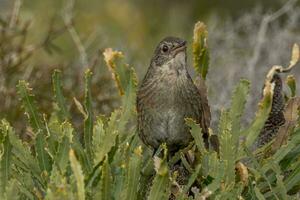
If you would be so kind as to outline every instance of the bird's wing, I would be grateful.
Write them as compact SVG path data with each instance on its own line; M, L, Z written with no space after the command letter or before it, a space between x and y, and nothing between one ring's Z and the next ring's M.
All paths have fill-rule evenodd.
M218 153L219 153L219 140L217 135L209 135L209 130L211 119L211 114L210 107L208 103L207 87L204 80L201 77L197 76L194 82L194 83L198 90L200 95L201 107L203 112L201 112L202 116L201 117L201 121L200 121L203 131L203 138L207 149L209 146L215 151Z
M211 114L210 107L208 103L207 88L204 80L197 76L197 77L194 82L200 94L201 107L203 112L201 112L202 116L201 117L201 122L200 122L203 127L201 128L206 130L203 131L206 132L208 135L208 129L210 126L211 118Z

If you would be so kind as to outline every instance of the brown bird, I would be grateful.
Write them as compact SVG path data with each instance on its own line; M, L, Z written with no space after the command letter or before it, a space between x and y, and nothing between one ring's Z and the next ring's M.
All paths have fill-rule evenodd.
M140 137L145 144L154 148L155 152L161 143L166 143L168 150L171 155L183 147L187 146L193 140L189 128L185 123L185 118L193 118L202 128L204 142L208 147L208 129L210 122L210 112L207 100L206 89L203 85L203 81L199 80L200 87L197 87L190 76L187 69L186 41L176 37L167 37L158 44L147 72L139 88L137 95L138 129Z

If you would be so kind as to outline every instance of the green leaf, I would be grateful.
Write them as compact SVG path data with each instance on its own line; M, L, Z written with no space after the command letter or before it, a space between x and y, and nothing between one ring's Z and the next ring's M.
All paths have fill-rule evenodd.
M125 94L122 98L122 114L120 117L120 121L118 125L118 129L121 134L124 132L126 132L126 126L132 119L134 120L136 113L135 108L136 110L135 104L136 106L136 97L137 79L136 74L133 68L129 69L128 70L128 79L127 84L125 88ZM123 134L124 136L126 138L126 134Z
M37 158L39 162L39 165L42 171L46 171L49 173L50 173L52 166L52 161L50 157L50 156L46 150L47 146L45 138L45 135L40 132L38 132L36 136L35 143L36 150L35 148L35 150L37 154Z
M213 177L217 177L219 172L220 165L224 166L224 163L220 160L219 159L217 152L211 152L208 157L208 165L209 171L208 169L208 174Z
M209 163L210 155L206 148L205 147L202 135L201 127L197 124L196 123L193 119L188 118L186 119L186 123L191 129L190 131L195 141L195 143L198 149L201 154L201 167L202 167L201 171L201 175L205 177L208 176L209 172L209 171L211 168L210 164Z
M11 176L12 164L11 160L12 158L12 147L9 140L9 132L12 132L12 129L6 121L2 120L0 126L0 133L2 140L0 144L0 197L4 194L8 185L8 182Z
M92 150L92 146L93 126L93 112L92 103L91 86L91 82L92 72L89 70L88 69L85 73L85 100L84 104L85 108L85 112L87 113L87 117L84 120L84 142L88 157L88 161L92 163L93 154Z
M249 149L245 148L245 152L246 152L248 156L252 161L254 168L248 168L251 172L252 173L254 174L256 179L258 180L261 178L263 178L268 190L270 190L270 196L275 197L273 198L278 199L278 196L275 191L272 182L272 180L269 180L269 178L266 174L264 170L263 170L261 165L254 156L253 154ZM255 188L254 188L256 195L260 195L260 188L257 188L259 187L255 185ZM270 162L269 164L271 167L269 168L273 168L272 167L271 165L274 163Z
M280 193L281 198L284 199L288 199L287 192L287 190L283 181L283 176L278 174L276 175L277 183L276 181L278 189L278 190Z
M19 84L17 85L17 89L22 101L24 107L28 117L30 123L36 134L35 142L36 144L36 150L37 156L39 163L41 169L46 171L49 173L51 169L51 161L50 157L48 153L45 149L47 146L44 133L45 127L43 123L42 118L38 113L37 108L34 102L33 96L28 85L29 84L24 81L19 81Z
M106 64L109 69L113 75L113 78L119 90L121 96L122 96L127 92L126 96L127 94L128 96L128 88L133 87L132 83L134 83L134 88L137 84L136 78L133 67L132 69L129 65L124 62L124 56L122 52L112 50L111 48L107 48L109 49L105 49L104 53L103 53Z
M111 200L112 198L112 181L111 169L108 161L108 157L107 154L104 162L102 166L102 173L100 183L100 189L97 190L96 197L95 199L104 200Z
M33 174L31 174L26 171L19 171L17 176L15 176L16 181L17 179L18 184L18 188L20 192L20 195L24 196L28 199L33 199L37 198L37 194L36 196L35 191L37 191L37 187L39 187L39 189L42 189L39 184L37 184L36 178L31 175Z
M26 172L30 171L34 178L38 180L41 185L45 186L47 184L46 183L43 177L41 177L41 170L37 161L31 154L31 152L29 148L29 145L23 144L14 131L10 128L8 129L12 130L8 132L9 136L9 140L12 146L12 150L13 158L13 163L18 167Z
M120 95L124 95L124 86L121 82L120 78L120 74L118 72L116 62L120 60L124 57L123 53L119 51L115 51L110 48L108 48L103 52L104 58L104 59L108 68L111 72L116 85L119 91ZM124 81L125 80L121 81L124 82ZM121 74L123 74L122 72ZM122 71L122 68L121 69Z
M272 174L272 179L274 176L274 183L276 178L276 185L273 189L273 190L280 198L281 199L288 199L286 186L285 185L283 181L283 177L282 172L279 165L271 161L270 162L271 168L275 173L275 175ZM266 198L268 198L272 196L272 191L270 191L264 194L265 199ZM271 178L268 179L271 180ZM269 174L271 174L270 172Z
M57 115L51 115L51 116L48 122L45 118L44 116L44 121L46 129L47 145L47 150L49 154L52 157L56 154L57 150L57 143L60 143L62 140L63 135L60 133L62 133L61 129L61 125L58 120L57 117Z
M184 186L183 193L183 194L187 194L189 190L192 186L196 180L200 172L201 168L201 164L199 164L194 171L190 177L186 186Z
M250 148L254 143L264 125L269 115L271 109L272 101L272 93L271 88L266 88L268 89L264 90L264 96L260 102L259 104L259 108L254 119L251 124L247 129L243 131L243 135L247 137L246 138L245 144L247 148Z
M71 187L67 180L67 178L63 176L59 170L54 166L52 171L51 173L50 180L48 184L47 192L45 198L47 200L57 200L72 199L76 199Z
M203 79L204 80L205 80L208 72L209 66L209 52L207 42L208 39L207 36L208 35L207 30L205 24L201 22L197 22L195 25L194 29L193 46L193 63L195 71L200 74Z
M215 164L214 169L215 170L211 170L211 174L214 179L213 179L212 183L210 183L207 187L207 191L211 191L209 192L213 193L218 190L221 186L221 183L224 178L224 177L226 173L224 169L225 169L225 165L224 162L216 162L217 160L216 153L213 154L216 155L212 157L210 163L214 163Z
M124 62L124 57L123 53L118 51L113 51L110 47L103 53L106 64L111 72L114 80L121 96L122 102L122 115L120 116L120 120L117 125L119 134L125 133L126 125L135 115L135 105L136 95L137 81L137 77L134 69ZM126 137L126 135L122 135L122 142Z
M264 196L263 195L259 189L259 187L258 189L255 185L254 189L256 196L259 200L265 200Z
M112 166L117 166L114 171L114 190L115 188L114 197L116 199L125 199L127 194L126 193L128 180L129 176L128 174L130 169L129 168L130 162L132 161L131 158L133 157L132 152L135 152L139 154L139 153L141 149L137 148L137 143L136 143L138 139L136 133L133 137L132 133L128 133L127 135L127 139L121 143L120 142L119 137L117 137L117 141L116 144L111 150L109 154L109 160L111 160L112 164ZM145 162L144 158L148 156L142 156L140 161L144 163ZM140 176L139 175L140 183L144 180L141 176ZM142 188L138 187L134 189L143 189L146 187ZM142 192L138 191L138 195L141 195ZM140 197L136 198L140 200ZM142 169L139 173L141 173Z
M15 179L11 179L8 183L4 197L4 200L19 200L20 198L19 194L19 190L17 182Z
M184 168L190 173L194 172L193 171L192 167L191 166L185 157L185 154L182 152L180 152L181 156L180 159L181 157L181 161Z
M238 85L235 89L235 90L232 97L231 105L229 113L232 125L231 127L232 139L235 146L237 146L239 141L240 131L241 117L244 111L246 102L247 101L247 97L249 93L250 86L250 82L248 80L242 79ZM235 153L238 149L239 148L235 148Z
M296 81L294 76L292 75L288 75L286 81L287 85L288 85L291 92L291 97L295 97L296 95Z
M71 143L72 148L76 154L77 157L83 169L85 175L86 174L90 174L92 171L93 167L88 159L88 157L87 153L82 146L78 140L77 142L75 138L72 144Z
M59 108L59 112L58 110L59 116L58 114L60 121L69 120L70 120L70 113L69 113L67 108L65 99L63 95L62 88L61 77L61 73L59 70L55 70L52 76L52 81L54 94L55 100Z
M77 159L76 158L73 150L71 149L69 152L69 157L72 170L75 177L77 190L77 199L80 200L85 200L84 180L84 178L81 166Z
M231 122L230 113L227 111L222 111L219 124L219 132L220 152L220 158L225 164L225 168L224 170L226 171L224 183L226 188L229 187L230 189L234 185L235 175L235 163L237 154L235 152L235 145L232 137L231 130Z
M140 146L135 149L135 151L129 161L126 180L126 193L125 191L126 198L124 199L129 200L136 200L137 198L137 194L139 190L139 182L141 175L141 173L142 155L141 156L142 151L141 146Z
M43 126L42 118L39 114L37 110L37 107L34 102L33 94L31 92L31 87L30 89L28 85L29 85L26 81L22 80L18 82L17 89L17 90L20 97L21 97L22 103L25 109L26 113L26 114L33 129L37 132L44 129L44 124Z
M161 159L158 157L154 157L154 162L156 173L154 180L153 180L151 189L149 195L147 199L150 200L162 200L166 199L167 200L169 198L170 190L169 172L168 165L166 159L166 149L165 149L164 153L164 157L165 158Z
M198 149L199 149L200 152L207 152L207 151L204 144L202 134L201 128L198 123L197 125L196 123L193 119L189 118L186 119L186 123L191 129L191 135L192 135L194 139Z
M105 131L104 126L104 125L101 118L97 118L93 133L93 147L95 156L94 158L94 162L97 163L101 162L105 156L105 155L109 153L112 147L115 146L117 133L116 131L110 129L113 129L113 126L109 125ZM113 123L115 114L113 113L111 118L110 123Z
M55 162L61 171L62 172L64 172L65 171L69 161L68 153L70 150L72 141L73 129L70 123L66 122L64 123L63 123L61 127L63 136L62 139L62 140L58 145L58 149L54 159L55 161Z
M272 157L271 159L272 159L274 163L279 164L281 160L283 160L288 153L289 153L300 144L300 130L294 133L291 138L288 142L287 144L281 146ZM265 164L262 168L263 171L265 172L269 169L267 164Z
M300 161L299 161L295 164L297 164L295 168L288 177L284 180L284 184L286 188L288 191L292 189L296 186L299 185L300 181Z

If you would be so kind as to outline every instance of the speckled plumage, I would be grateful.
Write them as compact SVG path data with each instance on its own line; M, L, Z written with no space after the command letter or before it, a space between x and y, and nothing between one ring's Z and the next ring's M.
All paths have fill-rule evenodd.
M185 124L184 118L192 118L200 124L203 130L205 142L207 143L209 120L204 120L204 116L203 107L208 107L208 105L201 105L208 102L203 102L203 98L199 90L194 83L187 70L185 41L179 38L171 37L167 37L159 43L155 51L147 72L139 88L137 95L138 129L140 137L145 144L157 149L161 143L166 143L170 153L175 152L182 147L186 146L192 139L188 128ZM163 52L164 45L168 45L169 52Z

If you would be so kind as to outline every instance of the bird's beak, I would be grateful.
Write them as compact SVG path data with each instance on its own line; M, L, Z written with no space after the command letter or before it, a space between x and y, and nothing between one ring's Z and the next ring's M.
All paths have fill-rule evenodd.
M187 50L186 49L186 41L183 42L179 45L175 47L172 51L174 57L180 52Z

